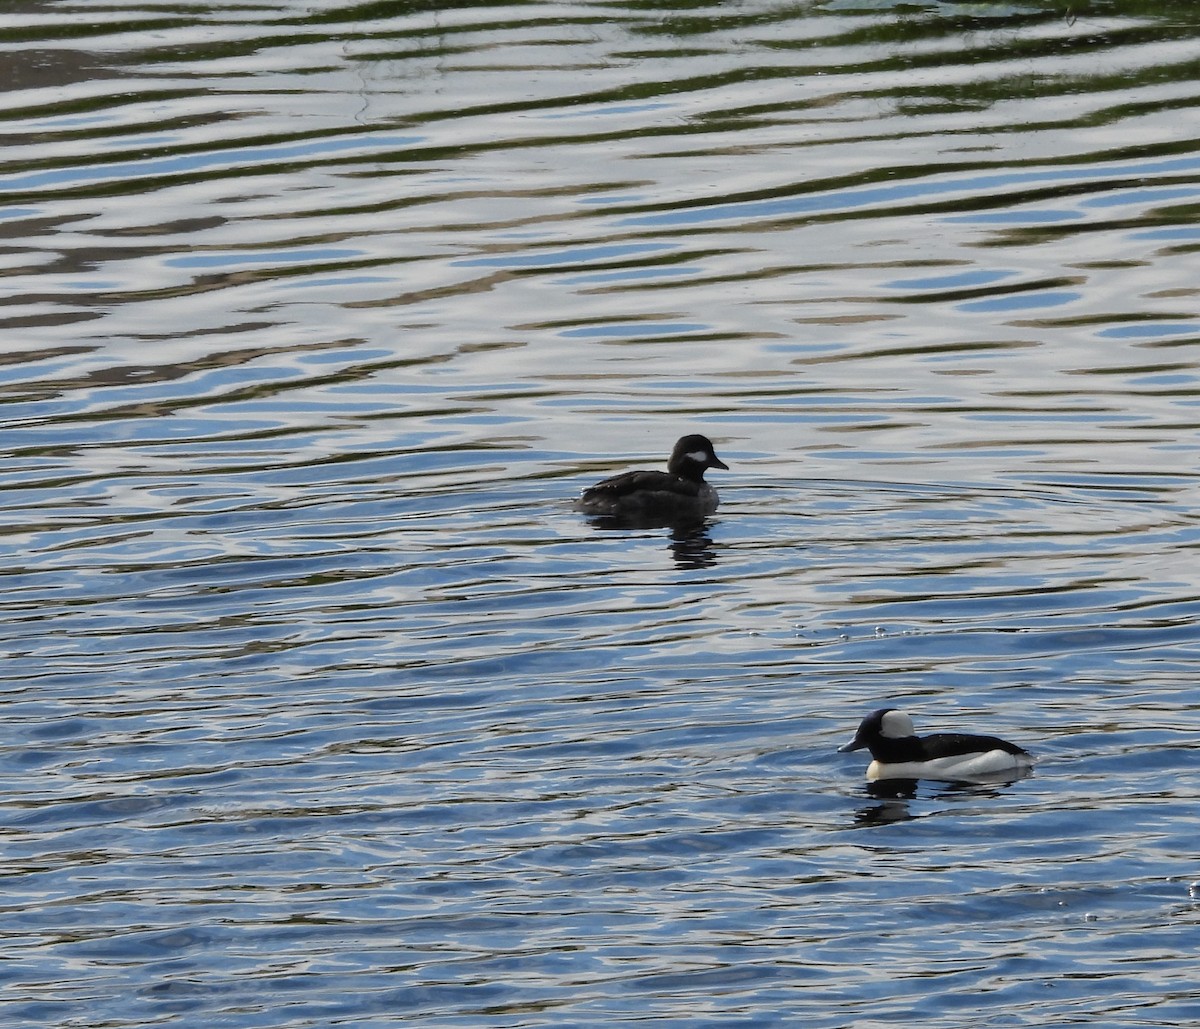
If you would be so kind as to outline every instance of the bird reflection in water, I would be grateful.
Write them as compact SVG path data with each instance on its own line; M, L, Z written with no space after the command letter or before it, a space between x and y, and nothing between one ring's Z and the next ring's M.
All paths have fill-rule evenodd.
M889 779L866 782L866 793L880 802L858 809L854 815L854 826L859 827L890 824L915 818L909 808L909 801L917 796L918 779Z
M891 824L921 817L910 810L910 802L917 798L919 779L897 779L872 780L865 784L866 793L878 802L860 808L854 812L853 827L858 828ZM1013 784L1014 779L999 779L991 782L930 782L935 788L928 795L928 799L942 799L949 800L999 796L1002 791Z
M698 569L712 567L717 561L712 539L708 532L707 522L688 526L676 526L672 528L669 546L677 567Z
M709 529L711 524L707 521L674 522L666 520L638 520L602 516L588 518L588 524L600 531L660 528L669 528L668 547L678 568L701 569L711 567L717 563L717 556Z

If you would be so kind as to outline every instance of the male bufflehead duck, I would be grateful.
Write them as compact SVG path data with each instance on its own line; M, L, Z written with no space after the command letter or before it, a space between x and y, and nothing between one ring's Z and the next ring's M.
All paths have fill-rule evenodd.
M703 478L707 468L729 469L716 455L711 441L703 435L695 434L679 438L668 461L668 471L630 471L608 478L585 490L575 506L585 514L627 522L669 524L699 520L714 512L718 505L718 492Z
M838 749L840 753L868 748L873 759L867 770L867 779L932 779L946 781L994 781L1020 777L1032 768L1032 757L1021 747L993 736L956 733L942 733L916 737L911 717L898 709L884 708L873 712L862 721L854 738Z

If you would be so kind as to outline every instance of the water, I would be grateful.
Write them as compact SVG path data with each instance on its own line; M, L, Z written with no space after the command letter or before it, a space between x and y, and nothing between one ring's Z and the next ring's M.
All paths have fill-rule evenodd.
M1199 1017L1200 871L1195 848L1198 574L1196 202L1200 198L1199 17L1184 3L569 5L439 8L386 4L84 4L12 3L1 13L4 230L2 551L3 1021L14 1026L779 1025L1193 1026ZM865 712L900 703L924 731L960 727L1004 734L1038 755L1034 776L1009 785L920 784L910 795L867 787L862 754L836 754ZM731 471L713 473L723 506L701 530L597 530L570 509L579 489L612 470L661 462L683 431L708 432Z

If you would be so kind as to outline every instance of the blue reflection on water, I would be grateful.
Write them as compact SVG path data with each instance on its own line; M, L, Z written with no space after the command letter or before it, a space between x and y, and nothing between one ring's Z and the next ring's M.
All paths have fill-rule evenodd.
M958 306L961 310L974 312L995 311L1006 311L1059 306L1081 300L1083 295L1078 292L1056 291L1039 291L1004 295L986 299L960 303Z
M322 138L300 143L282 143L269 146L257 145L195 152L188 155L115 162L101 166L57 168L49 171L0 178L0 190L19 191L97 181L130 181L153 176L212 171L222 168L261 168L272 163L333 155L341 153L410 146L424 141L422 136L400 136L359 132L347 137Z
M915 278L899 279L881 284L883 288L910 290L941 290L983 285L1010 279L1019 273L1012 270L996 270L983 267L955 273L951 275L940 275Z
M163 262L166 266L186 268L230 268L242 265L263 264L267 265L336 260L363 256L366 251L355 249L313 248L300 250L280 250L274 249L249 253L230 252L224 253L213 253L168 259Z
M1119 326L1098 330L1096 335L1102 338L1157 338L1200 334L1200 321L1175 324L1167 322L1160 323L1150 322L1139 322L1135 324Z
M745 220L822 211L849 210L872 206L882 206L924 198L944 197L948 194L980 196L1001 195L1015 188L1044 183L1078 182L1119 177L1194 172L1200 168L1200 157L1189 156L1134 164L1050 168L1038 171L1017 170L985 175L966 173L932 181L920 180L885 186L846 189L776 199L718 204L675 210L667 213L635 215L620 219L619 224L640 226L697 224L723 220ZM1082 217L1077 211L1033 211L1021 209L991 213L949 216L951 222L1057 220Z

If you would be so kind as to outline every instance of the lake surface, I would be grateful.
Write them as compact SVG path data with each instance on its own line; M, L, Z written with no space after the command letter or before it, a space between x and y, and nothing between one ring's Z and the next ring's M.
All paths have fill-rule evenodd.
M177 3L10 2L0 13L2 529L2 1022L19 1027L593 1026L657 1022L693 1026L1195 1026L1199 1020L1200 516L1200 9L1183 2L577 4ZM1034 775L1011 784L869 786L864 755L836 753L868 710L903 706L923 731L966 729L1013 738L1038 756ZM570 506L587 484L625 467L660 467L678 435L707 433L731 469L709 473L723 503L701 528L604 529Z

